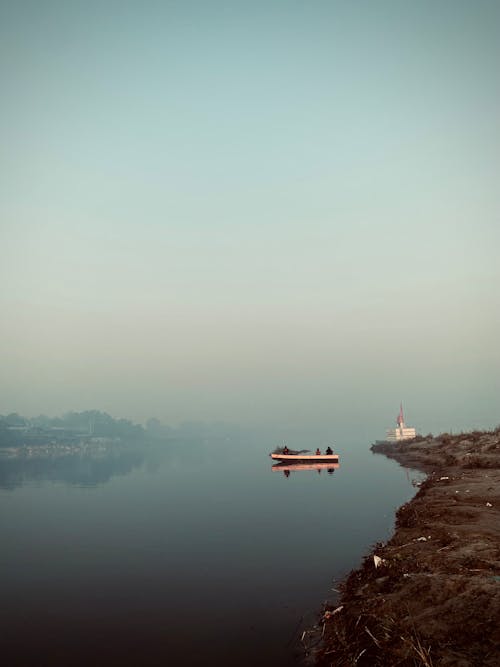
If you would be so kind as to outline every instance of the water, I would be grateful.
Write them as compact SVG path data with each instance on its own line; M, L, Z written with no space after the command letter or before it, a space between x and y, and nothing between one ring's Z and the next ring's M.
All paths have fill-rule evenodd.
M269 441L192 441L117 449L91 457L72 455L55 459L0 460L1 582L2 597L0 653L8 665L201 665L205 664L277 666L294 664L297 637L314 619L326 599L335 600L334 583L357 565L370 545L391 535L395 509L415 493L407 473L393 462L371 454L366 446L339 447L341 467L333 472L301 471L288 476L271 470Z

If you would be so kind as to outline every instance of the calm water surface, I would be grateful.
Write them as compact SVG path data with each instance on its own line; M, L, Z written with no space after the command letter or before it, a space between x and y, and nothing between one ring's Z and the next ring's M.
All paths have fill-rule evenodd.
M390 536L396 508L415 493L407 473L393 462L370 453L367 445L338 446L342 466L333 472L297 471L288 476L272 470L269 441L190 441L154 446L127 447L93 457L72 456L56 459L0 460L0 518L2 527L0 649L7 665L223 665L293 666L297 637L313 622L325 599L335 600L335 582L358 564L370 545Z

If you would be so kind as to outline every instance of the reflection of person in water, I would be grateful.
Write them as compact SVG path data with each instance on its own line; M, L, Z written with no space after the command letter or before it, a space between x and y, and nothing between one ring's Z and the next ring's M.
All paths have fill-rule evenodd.
M328 471L327 471L329 475L332 475L334 473L334 469L332 468L328 468Z
M326 454L328 455L332 455L333 453L333 452L330 446L328 446L328 448L326 450Z
M290 472L289 470L285 470L283 471L285 476L286 477L288 478L290 476Z

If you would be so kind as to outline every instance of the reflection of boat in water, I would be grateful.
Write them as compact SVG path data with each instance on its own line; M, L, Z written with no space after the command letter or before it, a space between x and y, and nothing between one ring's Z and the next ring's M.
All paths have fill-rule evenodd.
M296 464L290 465L286 463L278 463L272 466L273 471L283 472L288 471L315 470L319 471L324 470L333 471L341 467L339 463L329 462L331 463L324 463Z

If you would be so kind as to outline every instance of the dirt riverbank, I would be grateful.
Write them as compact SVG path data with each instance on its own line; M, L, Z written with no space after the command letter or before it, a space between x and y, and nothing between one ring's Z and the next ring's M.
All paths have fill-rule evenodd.
M375 444L371 450L395 459L403 466L421 469L428 475L413 500L402 506L396 513L396 532L386 544L377 544L358 570L352 571L342 586L340 599L336 608L326 609L317 628L322 640L315 656L316 665L354 665L374 667L411 666L499 667L500 663L500 428L493 431L423 438L404 444Z

